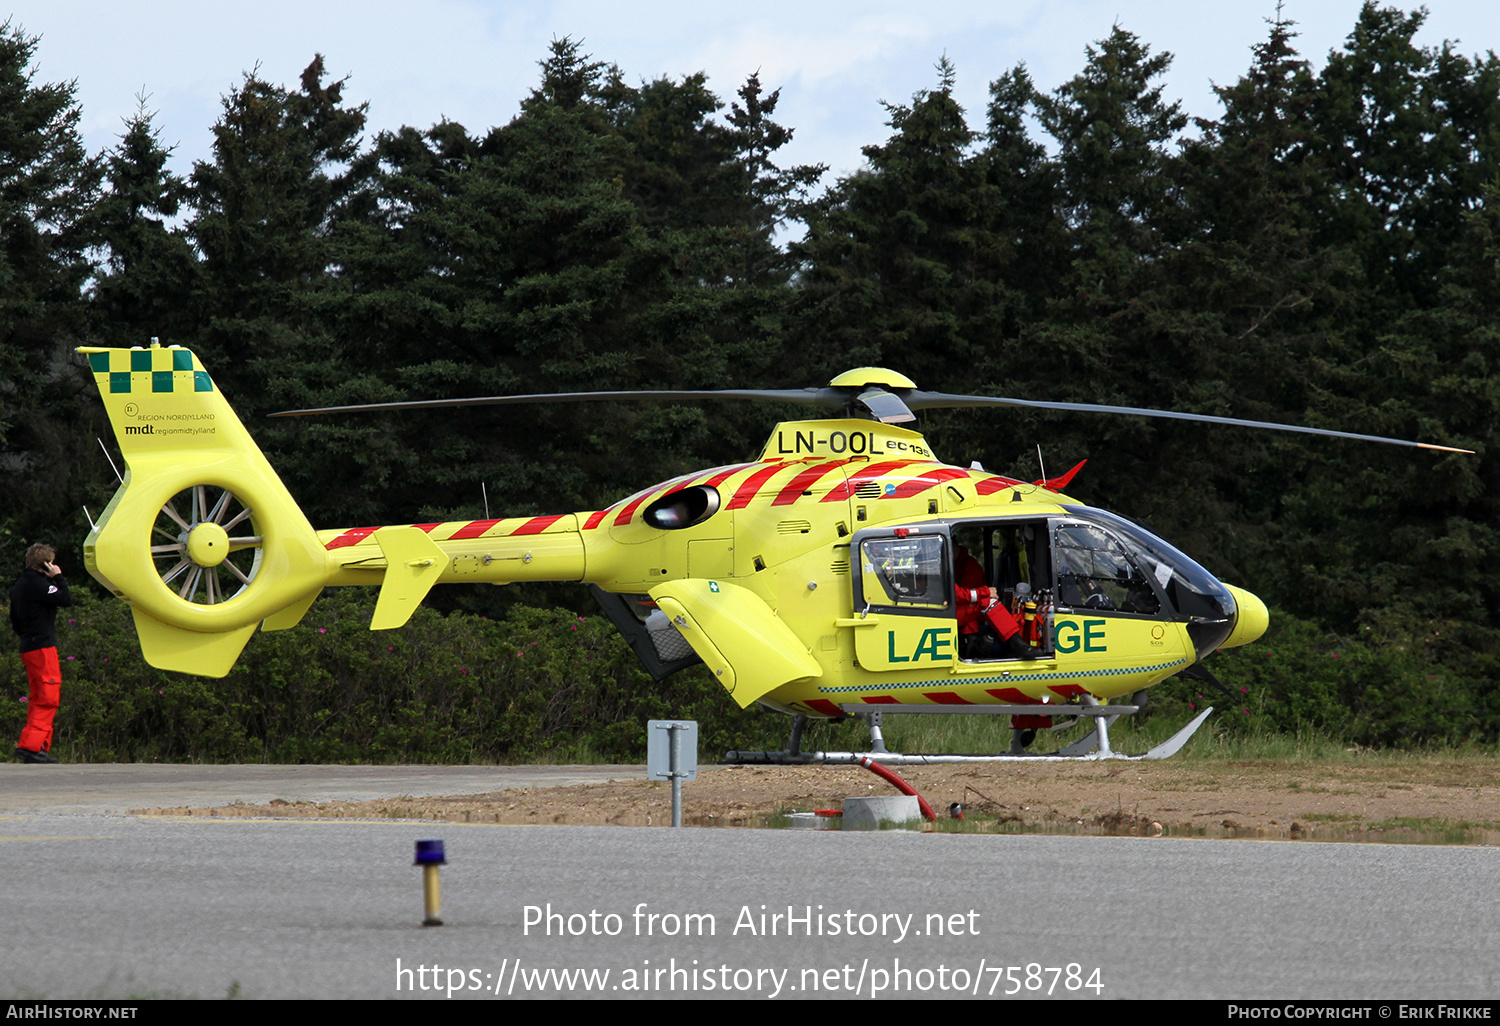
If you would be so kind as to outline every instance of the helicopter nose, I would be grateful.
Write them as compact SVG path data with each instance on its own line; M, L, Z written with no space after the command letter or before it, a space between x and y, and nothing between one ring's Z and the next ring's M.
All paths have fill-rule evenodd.
M1252 593L1230 585L1225 585L1234 598L1238 611L1235 625L1229 636L1219 647L1225 649L1240 646L1254 641L1263 635L1269 624L1269 614L1265 603Z

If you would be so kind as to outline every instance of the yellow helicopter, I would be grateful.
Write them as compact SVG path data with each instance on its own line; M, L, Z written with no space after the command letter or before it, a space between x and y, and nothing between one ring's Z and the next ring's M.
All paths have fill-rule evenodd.
M1468 450L1319 429L1164 411L923 392L900 373L876 367L848 371L822 389L587 393L479 398L292 411L277 416L444 406L627 399L751 398L815 405L840 412L834 419L782 422L754 461L695 472L650 486L602 510L533 517L323 530L313 529L194 353L153 343L148 349L83 348L129 470L85 542L86 568L112 593L130 603L145 659L160 669L217 677L227 674L254 631L294 627L326 586L378 586L371 630L400 627L437 583L584 582L656 679L700 659L741 708L757 702L795 718L786 751L729 753L730 762L848 762L860 753L801 752L799 738L808 719L861 715L871 727L871 752L882 762L957 760L963 756L905 756L885 751L880 720L885 713L997 713L1013 715L1013 747L995 758L1112 758L1108 725L1140 708L1131 696L1182 672L1217 683L1199 664L1214 651L1253 642L1269 624L1265 603L1247 591L1223 583L1177 549L1126 518L1079 503L1062 492L1075 472L1033 482L942 464L911 424L914 409L1005 406L1132 414L1283 430L1460 452ZM1055 725L1058 717L1083 717L1094 725L1083 739L1047 756L1027 753L1036 729ZM1178 750L1211 712L1210 707L1168 741L1138 758L1163 758Z

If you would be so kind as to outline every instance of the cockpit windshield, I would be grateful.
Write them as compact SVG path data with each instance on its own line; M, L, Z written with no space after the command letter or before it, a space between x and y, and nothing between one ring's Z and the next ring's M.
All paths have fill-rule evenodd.
M1187 617L1214 620L1230 619L1236 615L1236 605L1230 592L1210 573L1180 550L1127 519L1098 508L1068 505L1064 507L1072 515L1105 527L1120 539L1138 564L1155 580L1177 612Z

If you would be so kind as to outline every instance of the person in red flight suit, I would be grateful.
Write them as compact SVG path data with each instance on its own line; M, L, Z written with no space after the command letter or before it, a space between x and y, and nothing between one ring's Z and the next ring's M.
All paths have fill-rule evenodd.
M959 546L955 562L955 591L960 653L963 657L977 659L1008 658L1035 659L1036 651L1020 638L1020 627L1015 616L1001 601L997 591L985 585L984 569L966 547ZM986 625L993 628L999 644L983 632Z
M56 552L49 546L34 543L27 551L25 567L11 592L10 615L12 626L19 637L21 657L27 671L30 689L27 720L15 752L15 757L26 763L57 763L57 759L50 754L53 718L59 706L61 678L56 645L55 615L57 609L73 605L71 595L59 567L55 564Z

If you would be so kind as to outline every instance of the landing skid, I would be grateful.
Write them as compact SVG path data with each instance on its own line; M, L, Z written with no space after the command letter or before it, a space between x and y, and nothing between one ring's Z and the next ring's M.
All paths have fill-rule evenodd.
M880 719L883 712L934 713L933 706L885 705L879 713L846 705L844 711L862 716L870 722L872 750L868 752L802 752L799 744L806 717L796 717L788 750L779 752L761 751L729 751L723 762L730 764L822 765L855 764L866 758L887 765L915 765L1015 761L1067 762L1116 760L1161 760L1177 754L1213 711L1213 707L1206 708L1168 740L1137 756L1112 751L1107 730L1117 717L1138 711L1139 706L1068 706L1067 714L1093 718L1096 726L1087 735L1054 753L1033 755L1015 744L1009 752L991 755L912 755L889 752L884 745ZM1036 715L1038 706L988 706L942 710L947 713Z

